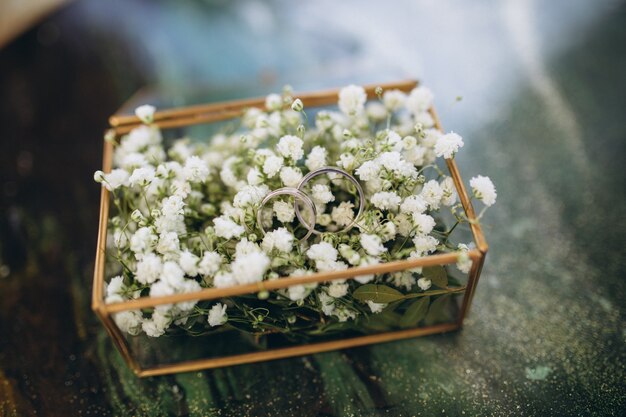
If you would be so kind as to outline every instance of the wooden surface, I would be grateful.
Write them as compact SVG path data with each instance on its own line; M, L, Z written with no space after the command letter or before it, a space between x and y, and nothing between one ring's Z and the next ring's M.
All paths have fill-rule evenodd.
M626 198L623 165L626 142L625 108L626 20L623 5L584 24L567 16L582 5L535 10L537 22L552 22L536 34L538 40L551 40L558 22L577 26L557 54L546 44L533 56L500 11L467 32L466 42L488 43L479 30L512 30L512 35L494 37L503 45L492 53L506 57L510 71L488 71L490 86L467 92L463 101L451 105L455 98L444 88L453 80L472 79L475 63L436 59L443 53L462 56L466 43L443 39L436 54L425 53L426 82L434 88L444 124L462 133L467 143L458 161L463 175L489 174L498 186L499 202L483 223L491 250L464 331L291 359L138 380L125 365L89 306L97 227L99 188L91 179L101 160L101 134L109 117L138 87L157 81L167 89L200 80L214 86L201 96L216 100L254 95L269 87L257 81L231 86L218 75L233 72L232 57L207 36L179 31L182 27L221 31L220 42L244 56L253 56L254 48L242 50L241 44L280 45L282 59L294 66L286 74L321 74L326 87L336 85L321 68L311 72L311 62L302 51L327 60L360 60L359 48L334 49L334 41L317 51L325 32L308 39L282 21L298 45L284 46L285 33L254 34L245 23L221 26L216 18L241 19L225 5L178 6L174 14L166 1L149 8L141 2L112 2L119 10L111 11L100 2L86 0L72 4L43 23L57 26L61 35L52 44L41 44L37 27L0 51L0 374L0 416L44 416L248 416L579 415L620 415L626 407L624 329L624 255ZM132 28L148 28L157 16L164 29L199 40L193 54L181 48L146 48L157 36L139 38ZM263 64L245 60L239 70L246 80L272 80ZM457 6L468 24L479 16L471 6ZM206 78L173 69L175 65L200 71ZM389 28L395 27L381 8L380 19ZM194 67L194 55L201 55L206 67ZM409 38L406 51L420 44ZM297 83L283 74L277 81ZM177 105L183 99L168 93ZM484 57L481 47L471 53Z

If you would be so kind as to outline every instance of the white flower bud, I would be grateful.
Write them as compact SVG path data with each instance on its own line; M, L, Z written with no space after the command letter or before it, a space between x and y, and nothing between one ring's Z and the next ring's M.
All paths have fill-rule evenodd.
M302 101L300 100L302 99L297 98L292 104L291 106L292 110L299 112L300 112L303 110L304 106Z

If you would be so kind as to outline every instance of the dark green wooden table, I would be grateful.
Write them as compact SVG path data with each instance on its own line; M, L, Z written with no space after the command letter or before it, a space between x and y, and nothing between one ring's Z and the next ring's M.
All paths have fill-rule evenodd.
M623 415L626 405L626 330L624 326L626 205L624 163L626 143L626 7L616 2L489 2L420 4L409 2L392 10L382 2L364 6L332 4L247 3L234 6L219 2L103 2L84 0L59 11L0 51L0 398L0 416L171 415L374 416L451 415ZM174 105L201 99L190 91L203 84L209 99L255 94L286 82L301 89L350 81L377 82L403 75L421 75L434 90L445 127L462 133L467 143L458 159L463 175L490 174L498 186L499 202L483 221L491 248L468 323L462 332L265 363L140 380L128 370L89 308L99 190L90 177L100 165L101 133L107 118L134 91L146 84L158 85Z

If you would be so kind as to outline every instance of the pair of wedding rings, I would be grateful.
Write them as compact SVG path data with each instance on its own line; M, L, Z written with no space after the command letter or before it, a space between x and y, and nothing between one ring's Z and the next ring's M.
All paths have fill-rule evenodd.
M302 190L308 182L319 175L328 174L338 174L345 177L348 181L354 185L358 193L359 203L358 210L352 221L342 229L335 233L340 233L348 231L356 224L364 209L365 203L365 198L363 190L358 181L351 175L342 169L335 167L324 167L316 170L312 171L302 178L297 187L285 187L274 190L267 194L261 202L257 211L257 223L264 235L266 232L263 227L263 208L270 200L277 196L285 195L294 197L294 209L298 220L307 231L306 235L299 240L306 240L313 234L321 235L323 232L315 229L317 214L317 209L311 198ZM306 207L311 215L311 219L307 222L302 215L299 206L298 201L302 202Z

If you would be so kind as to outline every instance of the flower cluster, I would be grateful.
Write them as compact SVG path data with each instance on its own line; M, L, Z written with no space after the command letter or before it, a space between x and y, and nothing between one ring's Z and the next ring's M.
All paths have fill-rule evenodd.
M107 303L192 292L211 287L219 288L405 259L416 259L438 252L458 251L457 270L466 273L471 267L470 246L452 240L452 232L458 224L469 222L462 212L453 179L443 173L439 158L452 158L465 143L457 133L441 133L436 127L430 111L434 95L426 87L419 87L407 94L397 90L378 91L379 100L368 103L364 88L352 84L339 92L338 110L325 109L306 117L302 100L292 98L290 90L267 96L264 108L250 108L242 115L239 128L215 135L205 142L182 138L166 144L155 123L153 106L140 106L135 113L145 123L121 138L114 151L114 168L110 173L96 172L93 178L112 193L116 211L109 223L109 278L105 293ZM397 273L359 276L352 280L337 280L327 284L298 285L250 299L225 299L220 302L188 302L159 306L150 311L134 311L115 314L116 323L124 332L155 337L181 329L196 335L228 326L256 333L273 332L314 334L334 323L351 323L386 311L387 304L353 296L360 286L375 283L399 290L426 294L434 284L445 292L447 287L419 269ZM274 189L297 186L306 174L326 166L335 166L355 177L364 188L366 205L361 208L353 184L334 174L317 176L305 189L315 206L317 215L311 222L320 233L301 241L306 231L296 214L293 198L277 198L264 206L263 224L257 224L257 213L265 196ZM489 207L496 202L496 190L488 177L478 176L470 181L474 197Z

